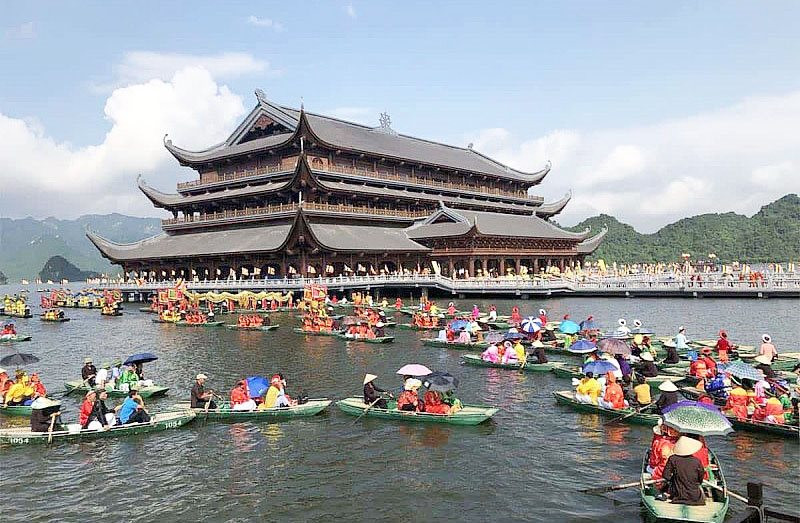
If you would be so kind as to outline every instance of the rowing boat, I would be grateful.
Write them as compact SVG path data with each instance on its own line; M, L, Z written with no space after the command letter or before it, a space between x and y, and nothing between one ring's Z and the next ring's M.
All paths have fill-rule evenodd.
M489 343L484 341L464 343L453 341L453 342L437 339L439 338L422 338L422 344L426 346L437 347L458 350L470 350L483 349L488 347Z
M40 316L40 320L45 322L58 323L70 321L70 318L65 317L55 318L46 318L45 316L41 315Z
M51 442L73 442L104 438L110 438L127 436L178 428L192 421L197 416L194 412L183 410L184 411L166 412L153 415L151 421L146 423L133 423L113 426L107 430L91 430L87 429L71 430L71 426L60 425L53 433L44 432L32 432L29 427L1 429L0 434L0 444L17 445L44 444Z
M796 441L800 435L800 429L798 426L756 421L749 419L743 420L739 420L734 416L726 416L735 430L739 430L756 433L769 434L785 437L792 438Z
M686 376L681 375L661 374L654 377L646 377L645 380L652 390L658 390L658 387L663 383L667 381L672 381L674 384L685 380ZM579 366L565 366L567 365L554 369L555 376L563 378L582 378L584 375Z
M641 412L633 413L634 409L629 408L621 409L612 409L589 403L584 403L575 399L575 393L572 391L554 391L553 394L557 403L568 406L580 412L586 412L599 414L606 417L619 418L630 414L624 421L635 424L651 426L656 425L660 417L660 415Z
M0 414L8 416L23 417L30 417L33 408L29 405L13 405L15 406L0 405Z
M462 360L465 364L483 367L498 368L517 371L522 370L526 372L549 372L562 365L560 362L550 362L541 364L535 363L527 363L523 366L517 363L513 364L494 363L489 361L484 361L479 355L469 354L461 355Z
M337 337L340 335L339 331L308 331L298 327L293 328L293 332L309 336L322 336Z
M269 331L277 329L280 326L277 324L273 325L251 326L246 326L234 325L230 324L225 326L226 328L232 330L255 331Z
M143 398L164 396L168 390L168 387L156 386L145 387L137 388L138 394ZM83 381L75 381L65 382L65 389L69 392L75 390L85 393L89 391L91 387ZM118 389L105 389L109 396L110 397L128 397L128 390Z
M149 307L142 307L138 309L140 312L149 313L157 313L158 311Z
M224 321L208 321L201 323L191 323L184 321L186 320L182 320L174 323L179 326L194 327L205 327L209 328L214 327L219 327L224 325Z
M10 317L21 318L25 319L34 317L33 316L31 312L23 313L17 313L13 312L9 313L4 311L0 312L0 316L5 316Z
M500 410L495 407L476 405L464 405L462 409L455 413L446 415L420 412L401 411L396 409L382 409L374 407L370 408L368 404L363 403L363 397L350 397L337 402L337 406L348 415L372 417L380 419L400 420L411 422L436 423L458 425L477 425L486 421Z
M0 337L0 343L9 343L26 342L32 339L32 335L14 335L9 337Z
M791 371L800 364L800 356L796 353L785 353L779 355L771 364L772 369L776 371ZM752 365L755 365L754 358L758 356L758 354L744 354L746 355L739 354L740 359Z
M696 506L680 504L657 500L655 496L661 491L655 484L644 484L653 478L646 471L649 459L649 450L645 455L642 464L640 480L640 497L649 515L656 521L674 521L704 523L721 523L725 518L728 509L729 503L725 479L720 468L717 457L709 449L709 462L712 467L709 471L710 477L703 483L709 483L722 489L721 491L714 488L707 488L705 494L705 504Z
M176 321L161 319L163 318L156 318L158 319L154 319L150 320L154 323L165 324L173 324L177 323L177 319Z
M379 344L392 343L394 340L394 336L386 336L371 338L358 338L341 334L338 337L345 340L349 342L358 342L375 344Z
M200 408L190 409L190 402L182 402L173 406L177 409L190 410L196 414L199 420L224 421L236 422L241 421L267 421L271 420L313 416L323 411L330 405L331 401L325 398L310 400L306 403L294 406L274 408L263 410L254 410L244 411L231 409L229 402L221 402L216 409L208 409Z

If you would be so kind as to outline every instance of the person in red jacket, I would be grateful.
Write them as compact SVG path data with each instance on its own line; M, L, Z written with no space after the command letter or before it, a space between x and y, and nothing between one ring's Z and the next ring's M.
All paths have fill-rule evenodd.
M245 380L239 381L230 394L230 402L232 410L254 410L256 407L255 402L251 399L247 388L247 384Z
M677 437L672 429L661 424L661 420L659 420L659 424L652 428L654 435L651 444L647 470L651 475L653 480L662 478L664 468L675 444Z
M34 389L34 397L46 397L46 389L40 380L38 373L32 373L31 378L30 384Z
M92 412L96 398L96 392L93 390L91 390L86 393L85 398L80 408L79 415L79 422L82 428L88 428L89 417Z
M716 344L716 348L718 352L718 358L720 362L727 363L729 360L728 353L733 347L731 343L729 342L727 333L723 329L719 333L719 338Z

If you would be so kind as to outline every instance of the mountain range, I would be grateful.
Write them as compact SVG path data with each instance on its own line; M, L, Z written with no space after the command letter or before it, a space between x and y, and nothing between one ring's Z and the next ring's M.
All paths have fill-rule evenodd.
M568 229L578 231L590 226L594 233L607 226L609 230L594 257L610 262L629 262L678 261L682 253L690 253L694 259L703 258L713 252L723 262L737 261L760 262L796 260L800 257L800 197L796 194L789 194L761 208L752 218L734 213L704 214L682 219L651 234L644 234L608 215L602 214L585 220ZM74 220L44 219L0 219L0 272L11 281L34 278L52 256L59 256L84 271L115 274L119 269L106 261L84 235L88 229L119 243L133 242L161 232L160 219L132 217L114 213L107 215L84 215Z

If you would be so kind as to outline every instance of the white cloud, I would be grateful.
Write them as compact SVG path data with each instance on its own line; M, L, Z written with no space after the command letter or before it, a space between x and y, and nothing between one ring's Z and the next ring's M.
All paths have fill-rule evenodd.
M157 212L137 191L135 180L140 172L154 185L168 191L173 190L179 174L191 174L188 169L180 168L163 146L162 139L166 132L179 145L189 148L202 148L221 141L239 121L245 111L242 99L215 81L210 72L202 67L187 66L175 72L169 80L153 79L114 90L105 102L104 115L111 127L100 144L75 147L47 136L40 125L0 114L0 164L6 166L0 173L0 182L3 186L4 216L21 216L25 215L71 217L90 212L120 212L141 215L153 215Z
M570 188L574 189L573 199L558 219L566 225L600 212L608 213L644 231L651 231L685 216L709 212L737 212L751 215L761 206L789 192L800 192L800 90L783 95L749 98L728 107L683 118L630 128L582 132L578 130L557 130L538 138L526 139L513 136L504 129L488 129L472 134L476 149L514 167L525 170L538 170L548 158L553 161L553 169L541 186L533 190L553 200Z
M378 126L378 111L370 107L346 106L342 106L327 111L323 114L351 122L359 123L363 125L372 126Z
M279 22L273 20L269 18L262 18L254 15L250 15L247 20L248 24L258 27L268 28L273 30L276 32L281 32L285 30L284 26Z
M4 31L5 38L17 40L32 39L36 37L35 27L33 21L29 21L21 24L18 26L9 28Z
M132 51L125 54L121 62L113 67L115 78L115 86L121 86L145 82L155 78L165 81L171 79L176 72L188 67L198 67L207 70L214 78L221 79L235 78L247 74L274 72L267 61L258 59L247 53L232 52L209 55L198 55L175 53L161 53L146 51Z
M344 8L345 11L348 17L355 19L357 16L356 10L352 4L347 4Z

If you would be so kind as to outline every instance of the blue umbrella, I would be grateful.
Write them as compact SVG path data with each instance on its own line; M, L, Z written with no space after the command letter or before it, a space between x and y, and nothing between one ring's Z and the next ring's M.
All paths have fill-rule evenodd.
M462 329L467 329L471 326L471 322L464 320L455 320L450 323L450 329L454 331L458 331Z
M754 381L758 381L764 379L764 373L759 369L757 369L750 365L740 360L736 360L726 365L718 364L718 373L730 374L730 375L740 379L749 379Z
M565 320L560 323L559 328L560 332L567 334L574 334L580 331L580 326L573 321L569 320Z
M596 360L585 364L582 369L583 373L592 372L594 376L603 375L609 372L613 372L617 370L617 367L608 361L606 360Z
M583 339L572 344L567 350L572 353L583 354L590 353L596 350L596 346L594 342L589 340Z
M151 353L146 352L135 354L130 356L125 360L124 365L130 365L138 363L146 363L158 360L158 357Z
M266 393L270 386L270 384L267 378L262 376L252 376L247 378L247 386L251 397L261 397Z
M592 319L588 319L583 321L580 323L580 330L584 331L593 330L600 330L600 326Z
M537 318L531 316L524 319L521 323L521 328L524 332L529 333L534 333L539 331L542 327L541 320Z

